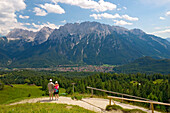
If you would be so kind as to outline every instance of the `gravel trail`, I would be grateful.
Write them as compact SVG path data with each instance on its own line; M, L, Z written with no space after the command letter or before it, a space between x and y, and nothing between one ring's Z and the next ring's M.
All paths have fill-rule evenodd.
M96 98L85 98L81 100L73 100L69 97L62 97L62 96L58 99L60 100L54 100L50 101L48 97L38 98L30 99L22 100L22 101L9 104L9 105L13 105L25 103L34 103L38 102L43 103L58 103L72 105L77 105L86 109L88 109L99 113L108 112L106 111L105 110L106 106L109 104L109 100L108 99ZM133 109L141 109L141 110L146 112L148 113L152 113L152 111L145 108L132 105L122 103L118 102L115 101L115 104L121 106L122 108ZM154 113L159 113L161 112L154 111Z

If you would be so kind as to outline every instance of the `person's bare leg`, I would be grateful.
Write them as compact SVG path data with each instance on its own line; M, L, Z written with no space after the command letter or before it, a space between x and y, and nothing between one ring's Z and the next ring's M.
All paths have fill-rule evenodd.
M53 99L53 92L52 94L52 101Z
M55 101L56 99L56 93L55 95Z
M59 98L59 94L57 94L57 101Z
M51 93L49 93L50 101L51 99Z

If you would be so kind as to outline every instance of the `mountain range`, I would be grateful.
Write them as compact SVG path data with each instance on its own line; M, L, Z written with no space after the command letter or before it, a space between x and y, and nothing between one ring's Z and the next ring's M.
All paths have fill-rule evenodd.
M139 29L135 29L129 30L125 28L117 26L112 26L95 22L84 22L80 23L68 23L58 29L53 29L46 27L42 28L41 30L36 32L20 29L15 29L10 32L5 36L0 38L0 67L28 67L32 68L41 67L54 67L58 65L69 64L89 64L94 65L107 64L116 65L125 64L130 62L136 59L141 57L148 56L159 59L166 58L170 58L170 43L166 40L156 36L148 34Z

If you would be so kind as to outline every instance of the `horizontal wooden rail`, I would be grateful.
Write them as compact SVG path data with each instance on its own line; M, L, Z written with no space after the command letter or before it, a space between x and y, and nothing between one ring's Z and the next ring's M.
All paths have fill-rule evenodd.
M170 104L169 103L165 103L153 101L148 101L140 100L132 99L124 98L120 97L108 96L108 98L117 99L123 100L122 99L124 100L138 102L148 103L157 104L170 106Z
M87 86L88 89L96 90L109 93L116 94L124 96L131 97L135 98L149 101L154 101L152 100L151 100L144 98L130 95L116 92L110 91L105 90L91 87Z
M91 89L92 97L93 95L93 90L97 90L100 91L114 94L121 95L122 97L121 97L108 96L109 100L109 105L111 105L111 99L119 99L123 101L124 100L137 102L150 103L151 106L150 106L152 110L152 113L154 113L154 105L152 104L157 104L170 106L170 103L164 103L156 101L151 100L144 98L130 95L116 92L110 91L105 90L91 87L87 86L88 89ZM123 97L124 96L129 97L136 98L138 98L136 99L135 99L123 98ZM137 99L143 99L141 100L137 100Z

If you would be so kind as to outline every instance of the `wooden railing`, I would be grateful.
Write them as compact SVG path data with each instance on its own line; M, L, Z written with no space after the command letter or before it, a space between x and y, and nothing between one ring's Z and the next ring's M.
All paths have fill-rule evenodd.
M153 104L157 104L170 106L170 104L168 103L164 103L151 100L144 98L131 95L121 93L110 91L105 90L91 87L87 86L88 89L91 89L91 93L93 97L93 90L97 90L100 91L114 94L121 95L122 97L120 97L108 96L109 100L109 105L111 105L111 99L118 99L122 100L123 103L123 100L132 101L137 102L150 103L151 106L150 106L152 110L152 113L154 113L154 108ZM123 98L123 97L124 96L133 98L137 98L135 99ZM141 99L142 100L137 100L137 99ZM114 101L113 102L115 105Z
M134 99L122 98L120 97L108 96L109 100L109 105L111 105L111 99L118 99L122 100L123 99L124 100L137 102L150 103L151 105L152 113L154 113L154 108L153 104L157 104L170 106L170 104L169 103L165 103L153 101L147 101ZM113 103L115 104L114 101Z
M123 96L135 98L149 101L153 101L152 100L144 98L131 95L121 93L110 91L105 90L91 87L87 86L88 89L91 89L91 93L93 97L93 90L96 90L100 91L114 94L121 95L123 99Z

